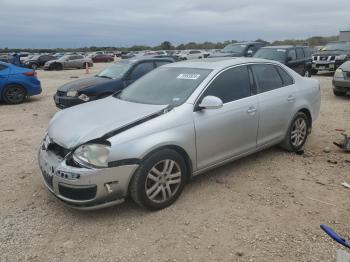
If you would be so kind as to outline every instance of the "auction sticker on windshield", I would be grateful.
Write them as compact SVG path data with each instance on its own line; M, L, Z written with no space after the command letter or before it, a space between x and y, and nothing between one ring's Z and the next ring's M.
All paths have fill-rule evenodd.
M199 78L200 76L200 74L179 74L177 77L177 79L184 79L195 80Z

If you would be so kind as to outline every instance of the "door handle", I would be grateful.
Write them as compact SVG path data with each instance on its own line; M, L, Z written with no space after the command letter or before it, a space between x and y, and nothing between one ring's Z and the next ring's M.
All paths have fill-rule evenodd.
M287 101L290 102L294 102L295 101L295 97L293 95L289 95L287 98Z
M257 111L256 107L252 106L248 108L247 113L249 114L253 114Z

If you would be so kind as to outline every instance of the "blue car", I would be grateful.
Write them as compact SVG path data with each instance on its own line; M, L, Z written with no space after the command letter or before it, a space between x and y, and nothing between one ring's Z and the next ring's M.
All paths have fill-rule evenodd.
M58 88L57 92L54 96L54 100L57 107L61 109L67 108L72 106L106 97L125 88L133 82L154 69L165 64L174 62L174 59L170 58L138 57L120 61L109 66L95 76L81 79L70 82Z
M18 104L23 102L26 97L37 95L42 92L40 81L37 79L36 74L33 70L19 67L8 63L0 62L0 101L3 101L9 104Z

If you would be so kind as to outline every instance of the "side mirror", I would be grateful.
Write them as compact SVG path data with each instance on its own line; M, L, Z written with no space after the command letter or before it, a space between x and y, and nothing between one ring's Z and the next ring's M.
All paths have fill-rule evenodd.
M204 109L218 109L223 107L223 101L219 98L215 96L208 96L204 97L199 105L199 108Z

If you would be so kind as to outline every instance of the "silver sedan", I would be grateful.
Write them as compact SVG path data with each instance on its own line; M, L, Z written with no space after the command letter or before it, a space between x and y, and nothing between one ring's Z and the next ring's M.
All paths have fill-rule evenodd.
M199 61L174 63L163 66L144 76L122 91L104 99L81 105L58 112L52 119L39 151L39 163L46 186L53 194L70 206L80 209L96 209L120 203L129 196L139 205L152 210L162 209L170 205L179 197L186 183L194 176L216 167L274 145L280 145L287 150L296 152L302 149L311 131L312 123L319 116L320 102L320 86L317 80L302 77L287 67L275 61L250 58L238 58L225 60L210 59Z

